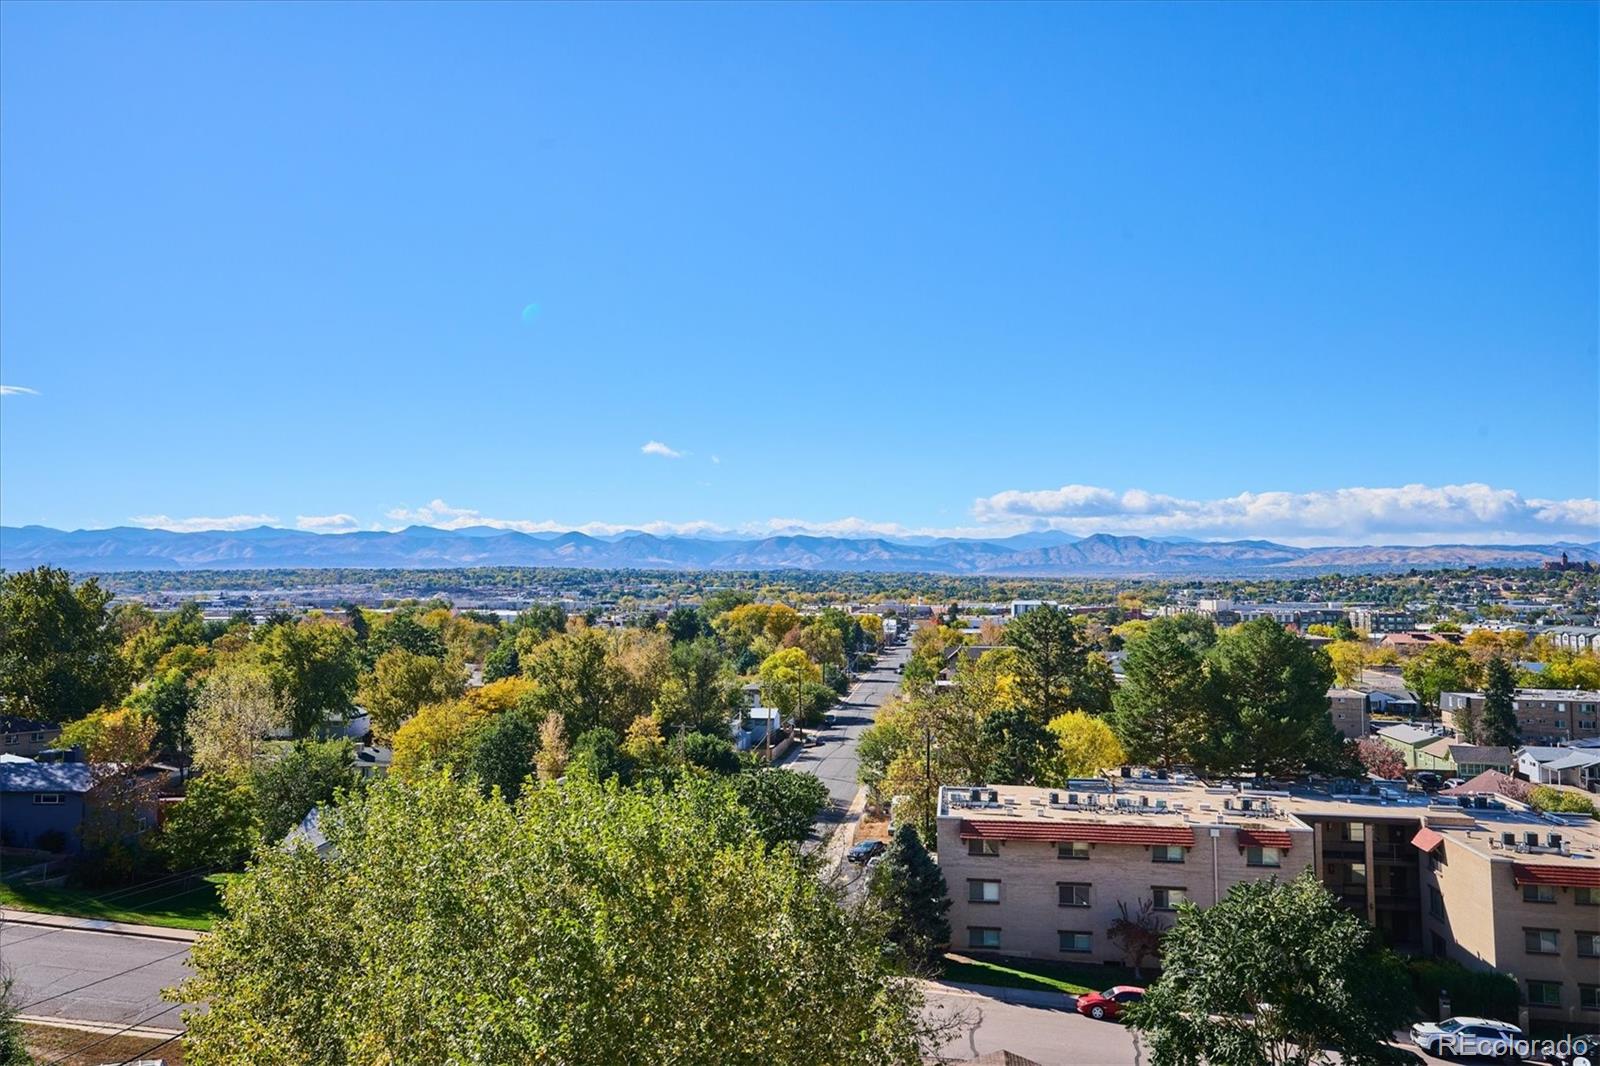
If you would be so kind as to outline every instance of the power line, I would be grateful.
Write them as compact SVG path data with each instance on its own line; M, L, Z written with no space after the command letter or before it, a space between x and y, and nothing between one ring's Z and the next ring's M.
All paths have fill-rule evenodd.
M184 947L173 953L155 958L120 971L51 995L40 998L18 1006L16 1010L20 1012L54 999L60 998L133 972L159 962L166 961L189 952L187 943Z
M180 1032L140 1051L134 1059L123 1060L116 1065L119 1066L128 1066L142 1059L150 1053L157 1050L165 1045L182 1038L184 1033Z
M138 885L97 896L85 897L82 902L106 903L119 896L151 890L157 886L180 878L187 879L211 871L204 867L198 867L193 870L178 874L173 874ZM96 931L74 926L61 926L30 936L10 941L7 946L12 947L59 932L70 931ZM168 894L141 904L146 907L180 897L196 889L187 886L174 893ZM115 921L115 919L90 919L94 920ZM25 924L14 920L14 924Z
M68 1049L59 1055L47 1061L43 1066L52 1066L123 1035L164 1014L181 1007L181 1004L175 1004L126 1025L122 1028L110 1033L97 1035L97 1038L81 1045ZM173 1037L166 1040L177 1039Z

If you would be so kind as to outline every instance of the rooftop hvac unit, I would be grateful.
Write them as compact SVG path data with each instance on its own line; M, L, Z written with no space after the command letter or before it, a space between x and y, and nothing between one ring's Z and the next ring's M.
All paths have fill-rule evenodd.
M1505 847L1514 847L1516 842L1515 832L1504 832L1502 835L1502 842Z
M1079 803L1079 796L1075 793L1068 793L1068 804L1072 806L1077 806Z
M1145 807L1149 806L1149 800L1148 796L1141 795L1139 798L1139 804L1141 807Z
M982 790L975 788L970 790L969 800L973 803L978 803L982 801Z
M1051 805L1055 805L1059 804L1059 793L1053 791L1049 793L1049 802Z
M1166 799L1158 799L1155 805L1157 810L1165 810L1168 805Z
M1537 832L1524 832L1524 844L1530 848L1538 846L1539 838Z
M1489 796L1478 795L1473 797L1472 796L1474 807L1478 809L1487 809L1490 805Z
M988 803L997 803L999 800L998 792L995 790L990 790L988 794Z
M1253 809L1254 801L1247 798L1241 800L1241 809L1244 811L1250 811Z
M1560 850L1562 846L1563 840L1562 834L1556 833L1549 833L1547 836L1548 847L1555 850Z

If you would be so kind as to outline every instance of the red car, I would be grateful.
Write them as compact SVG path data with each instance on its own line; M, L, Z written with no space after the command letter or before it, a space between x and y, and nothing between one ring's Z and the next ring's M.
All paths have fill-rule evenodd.
M1088 993L1078 998L1076 1008L1079 1013L1097 1020L1116 1020L1126 1006L1141 1001L1145 994L1145 989L1141 987L1123 985L1116 986L1099 993Z

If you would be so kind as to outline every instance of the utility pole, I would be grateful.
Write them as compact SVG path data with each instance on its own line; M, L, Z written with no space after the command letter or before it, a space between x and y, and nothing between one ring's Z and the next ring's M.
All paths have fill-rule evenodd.
M933 838L933 725L925 720L922 724L922 843L925 848ZM929 851L935 850L930 847Z

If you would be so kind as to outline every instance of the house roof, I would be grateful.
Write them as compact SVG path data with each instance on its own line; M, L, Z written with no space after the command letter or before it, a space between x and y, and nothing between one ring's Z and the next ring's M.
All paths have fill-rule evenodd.
M1081 842L1114 844L1195 846L1194 832L1186 826L1103 824L1058 821L1050 822L1026 822L1008 819L963 819L960 826L960 839L1020 840L1054 842Z
M1500 746L1451 743L1448 748L1451 759L1458 765L1465 763L1485 763L1509 765L1512 760L1509 747Z
M1522 863L1512 863L1514 882L1519 885L1526 884L1600 888L1600 865L1592 869L1587 869L1565 865L1553 865Z
M1480 773L1460 785L1441 791L1441 795L1495 794L1515 798L1520 793L1525 794L1526 784L1502 772L1490 769Z
M0 733L15 733L53 731L59 732L59 727L52 724L13 715L0 715Z
M1593 765L1600 764L1600 752L1588 751L1574 751L1561 758L1542 763L1544 770L1557 770L1578 769Z
M1519 758L1526 756L1542 764L1565 758L1570 753L1570 749L1558 746L1529 745L1518 749L1517 754Z
M1414 726L1403 724L1399 724L1379 730L1377 735L1410 746L1415 746L1436 738L1436 734Z
M1451 758L1454 745L1447 737L1441 739L1419 749L1424 753L1437 758Z
M11 793L68 792L83 793L89 791L93 784L92 767L86 763L24 763L0 762L0 792Z

